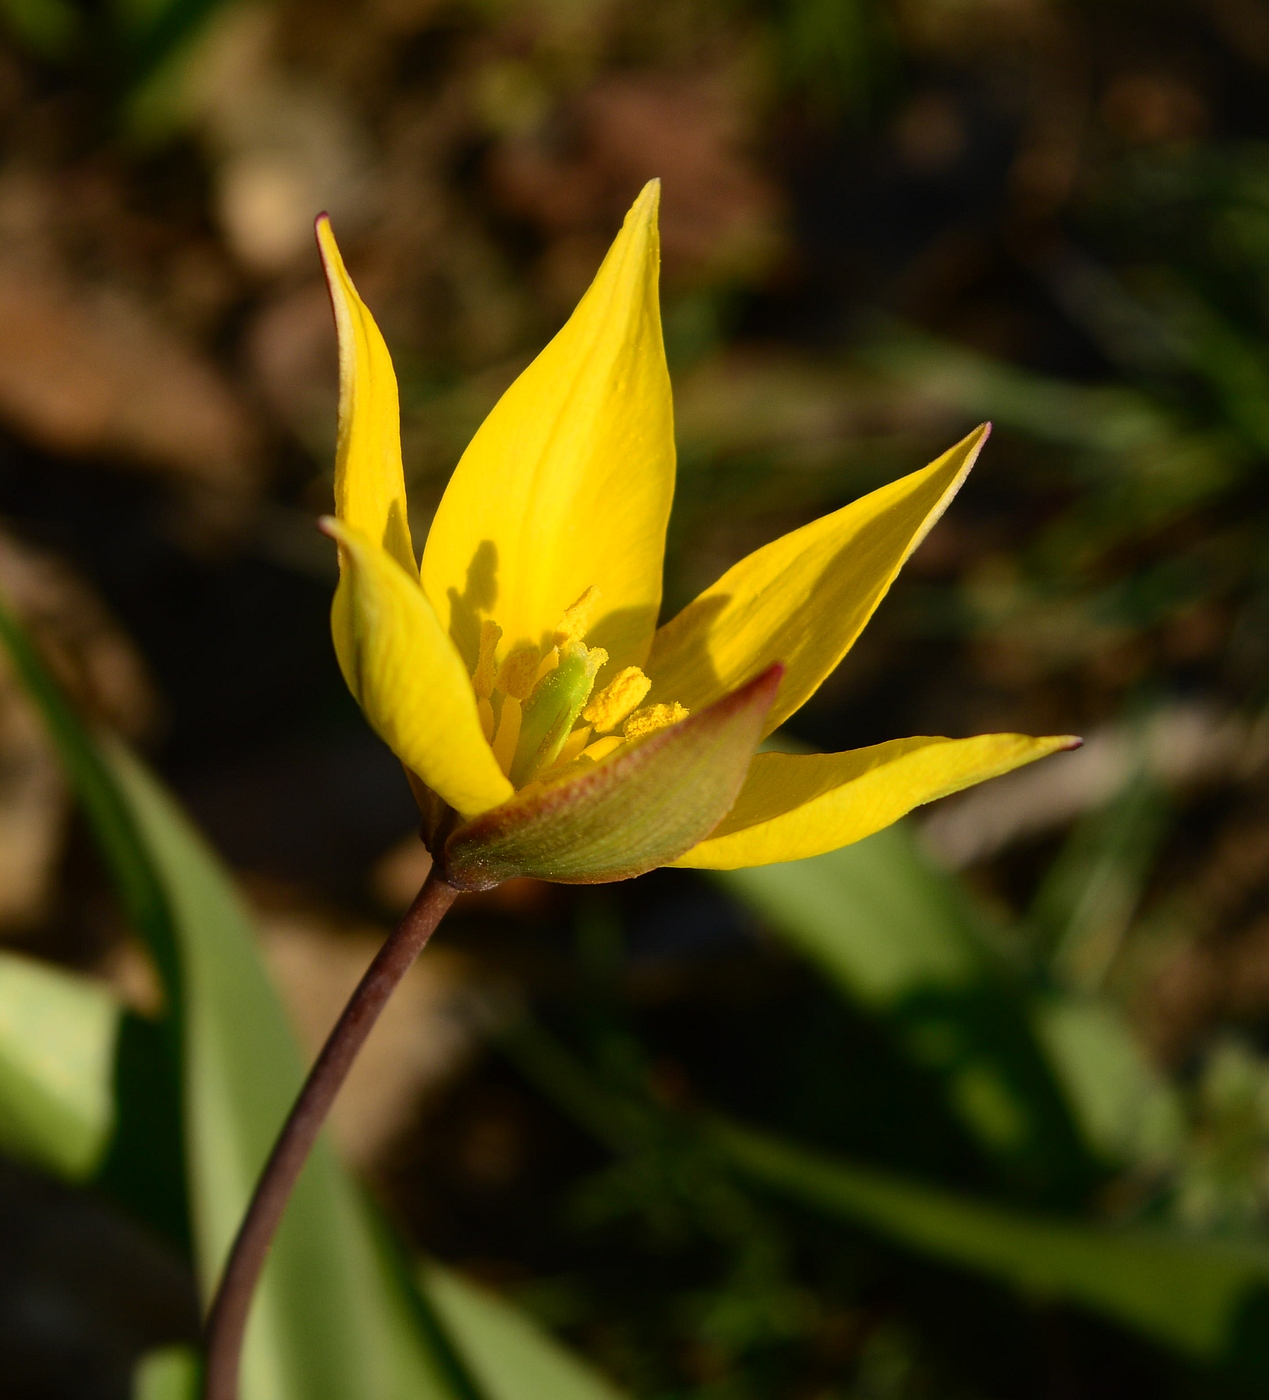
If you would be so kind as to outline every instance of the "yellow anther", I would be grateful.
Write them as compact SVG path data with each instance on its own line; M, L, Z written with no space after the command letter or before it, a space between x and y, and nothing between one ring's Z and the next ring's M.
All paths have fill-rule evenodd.
M479 657L473 676L473 686L478 699L488 700L493 691L496 673L494 656L503 631L497 624L489 619L482 620L479 648Z
M480 697L477 702L480 721L486 741L493 742L495 722L491 700L485 697Z
M608 735L597 740L584 749L581 756L594 762L598 762L613 752L626 741L620 735Z
M689 711L676 701L668 704L656 704L634 712L626 721L623 730L624 738L629 742L646 736L658 730L681 721L689 716Z
M580 642L589 629L593 612L600 598L600 591L595 585L591 585L565 610L557 627L554 638L555 644L561 646L569 642Z
M591 723L598 734L614 730L640 705L650 689L651 681L638 667L631 666L624 669L601 691L592 697L581 716Z
M505 694L521 701L527 698L538 676L540 656L537 648L529 646L512 651L502 665L498 686Z

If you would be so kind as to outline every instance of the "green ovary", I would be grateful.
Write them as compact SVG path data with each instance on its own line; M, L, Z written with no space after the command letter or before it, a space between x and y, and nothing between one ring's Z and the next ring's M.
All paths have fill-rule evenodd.
M607 658L603 651L592 650L579 643L569 642L560 648L558 665L542 677L524 703L519 738L509 774L511 782L518 788L531 780L537 773L550 766L559 755L591 693L598 668Z

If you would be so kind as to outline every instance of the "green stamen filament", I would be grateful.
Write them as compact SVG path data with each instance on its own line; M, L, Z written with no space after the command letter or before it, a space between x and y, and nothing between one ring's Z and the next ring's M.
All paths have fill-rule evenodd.
M560 647L558 665L539 680L523 705L517 747L508 776L518 789L555 761L572 731L593 687L595 674L608 658L603 649L589 649L577 642L567 642Z
M599 590L592 585L564 612L547 655L527 643L513 648L498 665L496 656L502 629L489 618L482 622L478 662L472 676L482 728L502 771L518 789L541 775L552 779L583 761L598 762L621 746L686 717L687 711L677 704L637 708L649 692L651 682L638 667L628 666L592 697L595 675L609 660L603 648L588 648L582 639L599 600ZM587 723L576 729L580 717Z

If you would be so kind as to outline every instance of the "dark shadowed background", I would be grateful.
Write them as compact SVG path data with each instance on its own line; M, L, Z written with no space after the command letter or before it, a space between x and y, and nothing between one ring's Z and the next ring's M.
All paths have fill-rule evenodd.
M1052 1088L1013 1045L1010 1018L1042 992L1113 1017L1127 1051L1101 1061L1096 1016L1061 1042L1093 1088L1122 1069L1129 1086L1024 1152L990 1086L965 1077L950 1096L921 1013L846 994L775 935L761 899L686 872L583 892L525 882L464 899L388 1014L335 1117L343 1150L415 1242L523 1305L642 1400L885 1400L1232 1395L1264 1390L1264 1357L1228 1366L993 1280L727 1175L680 1131L683 1115L713 1107L897 1175L1088 1222L1144 1222L1260 1248L1269 1206L1269 7L1261 0L513 0L3 0L0 48L0 585L86 713L112 723L151 757L243 879L261 916L268 960L310 1049L425 870L408 786L343 689L328 637L334 550L313 526L331 499L336 347L311 222L325 208L396 359L416 542L468 435L572 307L645 179L663 179L663 312L676 400L680 472L667 568L667 616L750 548L928 461L986 417L997 425L979 466L848 658L788 731L835 750L912 733L1083 732L1087 747L916 815L911 836L980 922L1007 995L938 1015L975 1024L1038 1104ZM0 1396L21 1400L115 1400L143 1348L194 1335L193 1283L180 1253L101 1201L12 1164L0 1166ZM154 978L114 905L37 717L6 668L0 680L0 936L7 946L108 979L140 1009L153 1004ZM624 1148L594 1129L608 1094L639 1101L643 1127Z

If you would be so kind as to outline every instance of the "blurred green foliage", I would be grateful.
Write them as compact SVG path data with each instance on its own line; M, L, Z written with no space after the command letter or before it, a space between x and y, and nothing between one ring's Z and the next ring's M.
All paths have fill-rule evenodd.
M302 1084L303 1070L282 1011L262 969L245 911L226 873L155 779L120 744L96 740L73 714L27 640L6 613L0 611L0 635L50 728L135 928L148 937L155 964L168 970L161 1019L169 1072L131 1077L100 990L51 969L6 967L3 989L6 1019L27 1018L22 1034L0 1059L0 1116L10 1148L39 1164L111 1190L158 1231L170 1227L166 1199L184 1197L197 1269L208 1297L281 1121ZM376 1397L520 1400L561 1393L600 1397L606 1388L519 1321L503 1319L502 1309L434 1270L416 1285L363 1199L322 1142L307 1165L269 1256L243 1358L244 1397ZM169 1091L158 1103L159 1130L181 1134L180 1154L163 1164L178 1180L153 1182L155 1137L127 1131L137 1116L151 1116L155 1082ZM188 1395L189 1367L166 1361L145 1367L140 1390ZM457 1344L438 1321L428 1297L431 1285L443 1293L457 1329ZM463 1345L489 1351L479 1388L459 1350ZM102 1084L113 1078L114 1104L102 1106Z
M124 100L187 44L222 0L116 0L105 4L90 0L6 0L0 12L16 36L42 58L62 68L85 71L114 101Z
M307 220L329 200L401 368L406 459L422 514L496 393L556 325L643 175L666 176L665 326L675 379L681 471L666 596L671 611L752 544L918 465L982 417L997 425L981 467L822 700L796 719L801 738L840 748L904 732L1087 729L1089 765L957 808L812 863L553 905L549 916L470 915L458 938L509 928L490 960L527 1007L424 1120L419 1173L388 1193L419 1236L488 1277L639 1396L733 1400L1090 1394L1231 1395L1262 1388L1269 1165L1269 812L1264 774L1269 651L1269 123L1263 104L1269 25L1260 2L836 0L274 5L267 61L230 6L7 0L35 95L92 92L91 119L15 146L31 167L56 147L51 185L77 193L115 170L123 216L99 229L61 214L68 262L149 298L263 414L281 467L232 548L326 578L303 525L325 498L333 414L311 346ZM171 1018L149 1022L76 979L15 956L0 967L0 1133L6 1149L112 1194L189 1250L202 1200L174 1125L184 1093ZM469 1386L498 1400L603 1391L512 1315L434 1274L423 1345L449 1335ZM128 831L127 778L80 761L75 781L136 929L149 939L168 990L179 987L167 896ZM500 1196L442 1160L484 1092L511 1103L552 1167ZM277 1079L217 1102L257 1152L296 1069L289 1050ZM103 100L118 114L166 74L168 110L143 158L98 118ZM238 56L211 97L177 71L202 34ZM295 189L301 242L261 240L254 218L277 215ZM214 655L215 675L252 669L241 630ZM928 858L940 823L962 842L953 875ZM145 1397L184 1382L172 1354L147 1368ZM686 945L657 962L639 950L659 921ZM176 692L195 663L175 646L164 678ZM187 754L207 738L177 707ZM149 836L188 831L166 806ZM85 553L109 577L115 554ZM46 1037L74 1012L75 1035Z

